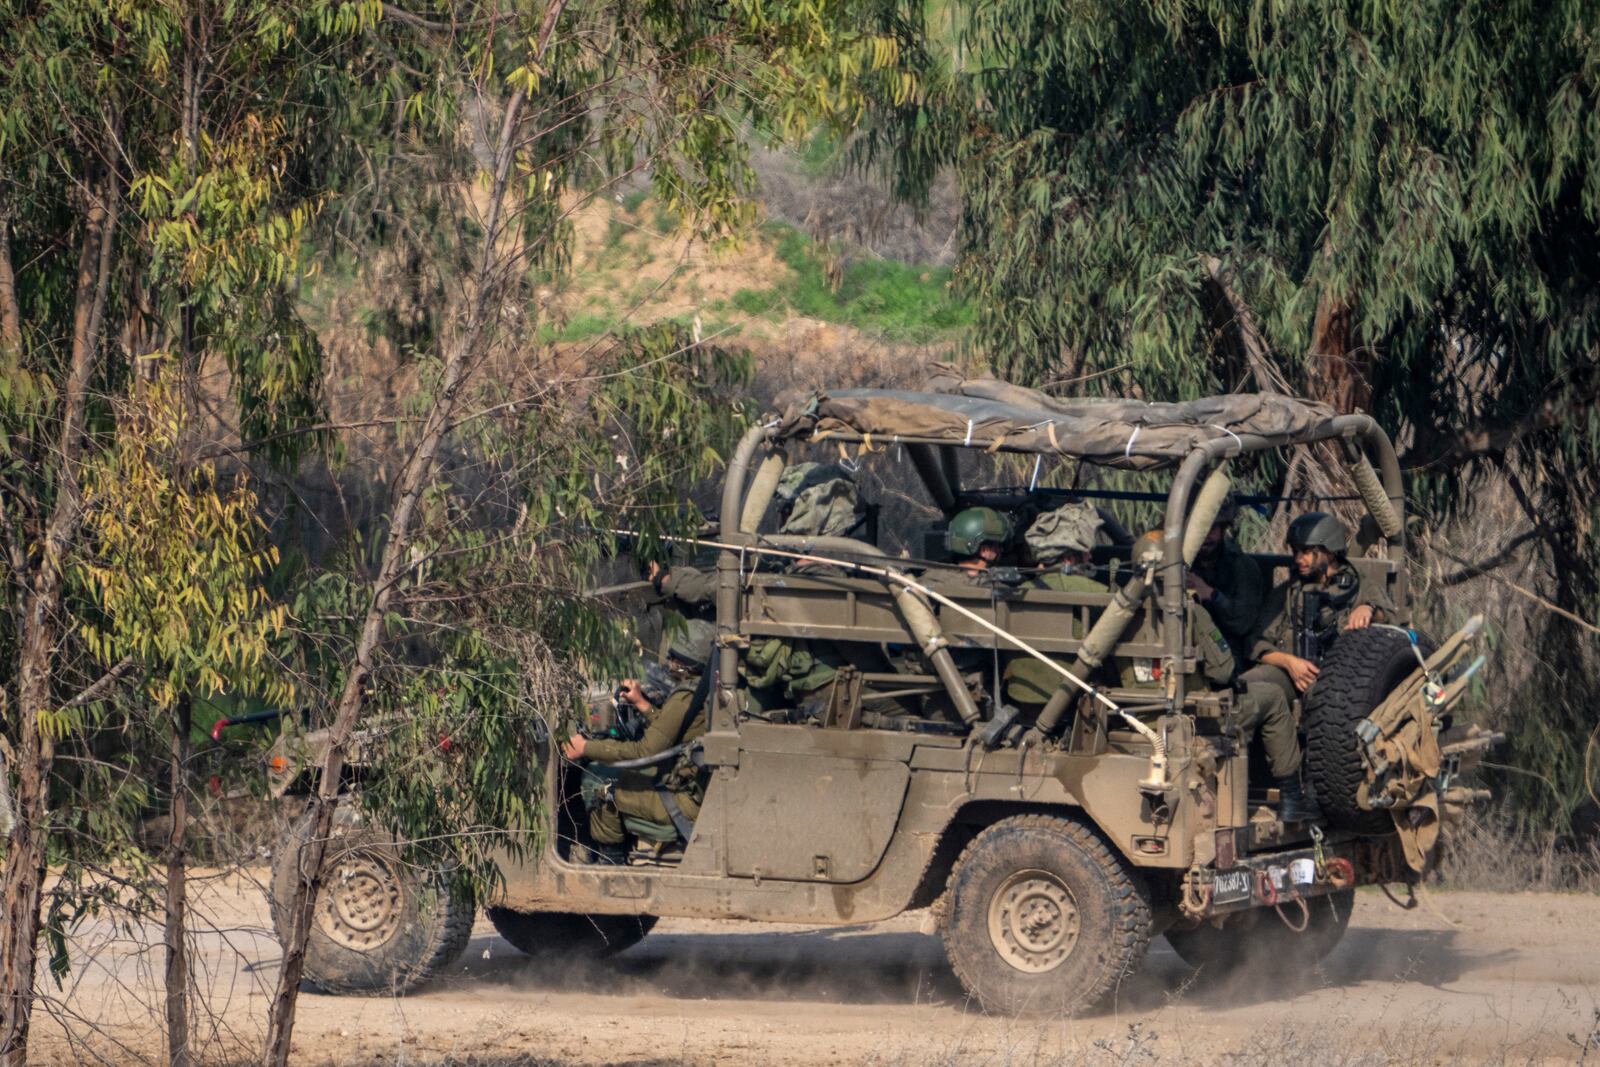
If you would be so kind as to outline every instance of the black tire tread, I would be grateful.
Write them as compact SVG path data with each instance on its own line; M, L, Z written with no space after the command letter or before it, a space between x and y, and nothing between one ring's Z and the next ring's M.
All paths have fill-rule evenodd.
M1111 884L1115 898L1116 964L1104 968L1095 985L1078 1003L1065 1009L1069 1017L1089 1010L1106 997L1122 980L1139 970L1152 938L1152 908L1143 884L1126 860L1111 848L1098 831L1078 819L1045 814L1022 814L998 820L976 835L963 850L952 869L952 884L964 865L995 836L1006 831L1039 831L1066 836L1100 868ZM978 976L967 971L954 953L945 954L964 989L980 1000ZM947 898L939 916L941 937L949 944L952 909ZM983 1004L986 1009L1015 1010L1015 1006Z
M485 914L501 937L523 954L538 956L577 953L593 958L601 958L621 952L642 940L656 924L657 916L598 915L547 912L533 913L498 907L485 908Z
M1367 777L1354 729L1409 672L1396 663L1402 654L1415 667L1409 639L1402 633L1383 627L1371 627L1343 633L1323 660L1318 678L1305 697L1306 769L1317 799L1330 823L1339 828L1365 834L1381 834L1393 829L1392 819L1387 812L1362 810L1357 801L1358 790Z
M437 890L443 906L443 916L434 929L434 935L423 959L412 966L391 972L391 981L380 985L340 980L338 975L315 968L309 946L305 966L306 979L328 994L370 996L403 994L436 977L458 959L470 940L476 916L476 904L470 897L438 885ZM297 861L298 853L310 831L311 815L308 811L296 820L274 851L269 892L274 929L281 943L285 935L284 905L276 897L280 878L290 877L283 865Z

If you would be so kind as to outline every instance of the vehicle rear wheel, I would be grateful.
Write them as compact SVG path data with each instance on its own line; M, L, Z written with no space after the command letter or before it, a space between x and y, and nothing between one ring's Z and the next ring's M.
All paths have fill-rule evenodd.
M444 878L405 861L391 835L359 823L353 813L341 807L323 855L320 896L316 904L304 962L304 976L323 991L336 994L395 994L407 991L441 972L458 958L470 938L475 912L473 900L454 891ZM270 890L274 926L281 943L287 937L289 904L301 875L300 860L312 827L309 812L294 823L275 849Z
M1370 627L1341 634L1321 664L1320 675L1305 697L1306 769L1317 800L1331 825L1365 834L1382 834L1394 829L1388 812L1363 810L1357 802L1358 790L1367 777L1355 729L1388 694L1418 668L1417 655L1406 633L1387 627ZM1424 657L1433 651L1432 642L1419 635L1418 642Z
M657 922L656 916L589 915L573 913L531 913L502 908L487 908L486 914L499 934L514 947L525 954L538 957L553 957L577 954L602 958L622 951L641 941Z
M1306 929L1296 933L1271 908L1257 908L1231 915L1221 928L1205 923L1190 929L1173 928L1166 931L1166 940L1185 963L1208 974L1221 975L1245 967L1262 974L1288 976L1315 965L1334 950L1347 929L1354 904L1354 890L1345 890L1307 900ZM1291 920L1298 917L1299 905L1287 904L1282 907Z
M1151 939L1151 908L1139 875L1090 827L1069 819L1036 814L1007 818L980 832L961 856L947 889L941 929L948 959L964 987L987 1011L1010 1014L1075 1014L1093 1006L1123 978L1137 970Z

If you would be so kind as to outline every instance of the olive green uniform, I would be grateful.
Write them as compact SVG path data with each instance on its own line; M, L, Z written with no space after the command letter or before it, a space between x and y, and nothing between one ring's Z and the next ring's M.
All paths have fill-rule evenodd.
M1352 610L1363 603L1374 606L1374 621L1381 621L1394 610L1385 596L1363 589L1356 569L1346 561L1338 564L1324 581L1309 583L1294 577L1274 587L1266 599L1262 615L1249 644L1251 658L1257 662L1239 677L1243 687L1236 721L1247 736L1259 729L1272 774L1281 778L1298 774L1302 755L1292 708L1297 692L1288 673L1280 667L1258 661L1269 652L1278 651L1294 654L1306 593L1320 601L1311 626L1324 653L1340 633Z
M1031 709L1044 705L1066 678L1029 654L1020 653L1011 657L1003 672L1003 687L1007 700ZM1034 579L1029 587L1071 593L1105 593L1109 591L1106 585L1084 574L1054 569ZM1073 623L1072 638L1079 639L1085 636L1075 616Z
M589 812L590 833L597 844L621 844L627 839L622 820L625 815L671 826L673 820L658 790L664 789L670 792L684 816L691 820L697 817L704 790L703 772L684 753L658 777L656 769L620 772L607 799ZM651 719L639 740L589 740L583 754L595 763L609 763L654 756L678 744L694 741L706 732L706 708L694 708L694 696L700 680L691 677L678 685Z
M1225 538L1212 554L1198 556L1192 568L1193 573L1216 590L1211 598L1204 603L1206 609L1227 640L1234 654L1242 660L1248 653L1266 595L1266 584L1259 565L1230 539Z

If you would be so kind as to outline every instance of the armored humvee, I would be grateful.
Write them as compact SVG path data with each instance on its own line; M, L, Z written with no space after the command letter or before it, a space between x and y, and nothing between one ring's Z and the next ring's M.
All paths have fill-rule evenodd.
M1464 795L1452 782L1482 740L1446 727L1473 627L1436 648L1409 627L1404 495L1392 442L1370 417L1276 395L1232 395L1172 404L1057 398L990 379L939 382L929 392L849 390L818 393L744 435L729 463L715 536L717 667L698 756L708 774L703 807L683 841L672 826L629 825L658 846L619 866L585 861L577 771L545 740L544 802L553 824L536 859L503 866L504 886L487 911L502 935L523 952L617 951L639 940L661 915L826 924L864 923L932 907L955 974L987 1011L1070 1012L1087 1008L1136 967L1157 934L1193 964L1309 964L1333 948L1348 922L1357 885L1417 881L1435 847L1440 809ZM1186 570L1228 492L1234 457L1320 441L1338 450L1367 512L1351 558L1365 581L1382 585L1400 618L1341 637L1303 703L1308 775L1326 818L1320 825L1284 823L1236 723L1233 691L1192 687L1198 652L1186 625ZM867 537L790 537L761 531L781 470L809 449L871 462L908 462L932 505L947 517L972 504L1026 511L1074 499L1165 506L1158 551L1136 556L1125 539L1095 549L1107 592L1063 593L1026 584L934 583L923 564L889 554ZM404 989L441 970L464 948L475 907L403 862L393 842L350 817L328 852L306 974L329 992ZM852 669L846 696L801 723L749 715L739 683L741 648L767 635L851 644L878 657L879 669ZM1167 477L1164 493L962 486L960 450L1042 457ZM951 662L964 649L1051 659L1062 685L1042 711L1026 717L1000 699L992 677L975 681ZM956 712L946 719L878 721L859 709L877 697L921 694ZM294 834L279 848L272 886L280 898L302 876ZM819 575L768 564L795 555L826 558L838 566ZM1114 665L1131 660L1158 684L1125 689ZM292 754L274 761L281 782L304 781ZM1287 557L1256 556L1266 573L1281 576Z

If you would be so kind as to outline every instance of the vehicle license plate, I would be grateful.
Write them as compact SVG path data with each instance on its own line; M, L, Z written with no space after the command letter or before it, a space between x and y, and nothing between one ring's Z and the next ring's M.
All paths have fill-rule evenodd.
M1212 903L1217 904L1224 904L1251 899L1253 883L1253 871L1248 868L1238 868L1217 873L1213 881L1212 892Z

